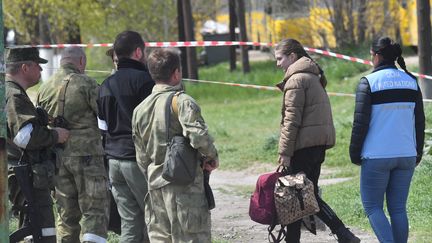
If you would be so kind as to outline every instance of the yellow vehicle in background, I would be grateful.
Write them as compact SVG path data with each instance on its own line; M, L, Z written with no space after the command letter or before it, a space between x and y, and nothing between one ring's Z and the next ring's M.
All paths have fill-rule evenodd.
M331 48L336 47L336 41L331 20L331 15L333 0L327 0L328 6L325 0L291 0L282 5L274 7L269 11L268 5L268 1L252 0L246 2L246 27L248 34L248 40L258 42L277 42L282 39L287 38L294 38L300 41L306 46L314 47ZM417 27L416 0L368 0L366 3L366 21L365 36L367 41L376 36L383 35L387 35L402 42L404 46L417 46ZM216 13L216 21L228 25L229 23L229 17L227 7ZM354 11L350 13L354 22L353 26L354 36L358 35L357 25L359 13L354 7ZM345 13L344 19L346 23L349 16ZM353 1L353 5L358 4L359 1Z

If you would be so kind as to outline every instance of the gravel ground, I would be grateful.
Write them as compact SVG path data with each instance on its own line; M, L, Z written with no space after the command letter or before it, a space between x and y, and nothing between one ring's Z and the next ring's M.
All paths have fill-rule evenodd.
M212 210L212 237L217 240L224 242L235 243L257 243L268 242L267 226L256 223L250 219L248 214L249 204L249 198L234 191L237 186L254 186L259 175L266 171L273 171L270 169L263 168L256 170L250 170L239 172L224 171L216 170L212 174L210 183L213 189L216 203L216 208ZM332 235L331 237L329 228L323 230L321 226L316 236L303 229L301 241L307 243L311 243L338 242ZM378 242L375 237L371 233L350 227L355 234L360 238L362 242L369 243L374 243ZM343 182L351 178L337 178L335 179L324 179L320 181L320 185ZM324 175L327 172L323 170Z

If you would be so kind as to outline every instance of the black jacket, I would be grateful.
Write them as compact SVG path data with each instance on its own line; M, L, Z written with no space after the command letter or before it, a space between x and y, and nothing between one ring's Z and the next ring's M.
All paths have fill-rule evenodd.
M132 134L131 121L134 108L144 100L152 91L155 84L145 66L140 62L130 59L119 59L118 67L118 71L106 79L102 84L100 88L97 102L98 104L98 118L106 122L107 128L105 136L105 152L108 158L115 159L136 160L134 144L132 138Z
M361 163L361 154L364 142L368 133L372 110L373 97L371 91L368 80L364 77L362 77L357 88L355 105L354 118L351 139L349 151L352 163L360 165ZM424 115L422 95L419 87L414 111L415 117L415 125L417 152L417 163L419 163L422 157L424 142L425 117ZM392 64L383 64L379 66L372 72L375 72L387 68L397 68Z

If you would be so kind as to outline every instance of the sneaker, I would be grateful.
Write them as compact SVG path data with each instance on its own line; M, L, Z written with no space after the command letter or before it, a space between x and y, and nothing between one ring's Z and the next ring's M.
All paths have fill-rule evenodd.
M359 243L361 240L357 237L347 228L343 226L336 231L336 235L339 243Z

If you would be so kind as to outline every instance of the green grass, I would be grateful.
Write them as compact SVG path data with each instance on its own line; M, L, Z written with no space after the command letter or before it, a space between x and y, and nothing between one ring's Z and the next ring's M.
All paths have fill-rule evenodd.
M410 242L430 242L432 235L430 230L432 219L432 201L430 185L430 177L432 169L432 158L428 155L416 169L411 185L411 188L407 206L408 215L410 222ZM323 188L323 196L325 201L336 211L338 215L347 225L354 226L372 232L369 222L363 210L360 197L359 182L359 177L357 176L353 179L344 183L327 186Z

